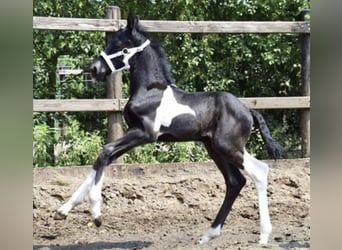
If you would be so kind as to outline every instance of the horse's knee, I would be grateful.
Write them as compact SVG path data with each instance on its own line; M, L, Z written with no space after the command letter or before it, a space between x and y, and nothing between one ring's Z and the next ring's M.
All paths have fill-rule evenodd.
M101 157L105 158L109 158L114 150L114 145L113 147L112 143L108 143L110 144L106 144L103 148L100 154Z
M106 144L103 148L101 152L99 154L94 164L94 169L99 169L97 168L104 165L108 165L110 162L110 158L112 153L114 149L114 147L110 144Z

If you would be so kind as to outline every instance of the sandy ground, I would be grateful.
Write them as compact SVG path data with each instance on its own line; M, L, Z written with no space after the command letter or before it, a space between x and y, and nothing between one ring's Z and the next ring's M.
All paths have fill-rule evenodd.
M68 249L74 250L81 249L89 250L94 249L201 249L226 250L247 249L310 249L310 166L308 158L298 160L290 160L268 161L270 169L268 195L273 230L268 247L258 245L259 227L256 190L251 180L247 177L247 183L234 205L219 236L203 246L195 243L208 228L215 217L224 199L225 187L223 178L213 163L171 164L131 165L112 165L106 169L102 195L103 199L102 211L103 223L98 229L91 221L88 200L72 210L67 219L60 221L53 219L56 209L69 198L90 171L89 167L33 169L34 186L33 199L33 249L45 250Z

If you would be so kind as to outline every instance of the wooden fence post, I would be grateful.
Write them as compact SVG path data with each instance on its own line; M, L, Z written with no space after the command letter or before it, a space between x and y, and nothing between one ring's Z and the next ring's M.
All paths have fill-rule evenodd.
M301 38L302 61L301 63L302 65L302 96L310 96L310 33L302 33ZM302 157L310 157L310 109L304 109L301 113L301 121L300 123L301 127L302 149ZM306 14L310 13L310 10L304 10L302 13L302 20L305 21Z
M123 136L122 120L122 116L121 112L108 112L108 137L107 139L109 143ZM113 74L109 75L106 80L106 88L107 98L114 99L122 99L122 72ZM120 8L116 6L108 6L105 10L105 19L111 19L119 21L121 18ZM106 44L108 43L110 38L113 33L108 31L106 34ZM117 163L123 163L123 158L121 157L114 162Z

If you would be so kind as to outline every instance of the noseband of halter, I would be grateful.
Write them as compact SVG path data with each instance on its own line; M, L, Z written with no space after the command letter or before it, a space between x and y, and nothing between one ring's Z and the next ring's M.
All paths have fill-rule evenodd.
M150 44L150 40L148 38L144 43L137 47L127 48L122 49L122 50L110 55L107 55L104 51L99 54L103 57L103 58L112 72L112 73L116 73L126 69L129 69L130 67L128 60L132 57L137 53L142 51ZM124 66L120 68L116 69L111 60L111 59L122 56L123 56L123 59L122 60L124 64Z

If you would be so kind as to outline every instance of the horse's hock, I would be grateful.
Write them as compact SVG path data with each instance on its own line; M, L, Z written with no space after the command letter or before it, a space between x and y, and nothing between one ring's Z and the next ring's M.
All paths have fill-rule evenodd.
M223 199L225 190L223 178L214 163L173 163L171 164L112 165L105 169L106 173L102 192L103 204L103 225L98 228L90 223L89 204L88 200L74 209L64 221L53 220L55 210L70 197L75 189L88 174L90 167L37 168L33 170L34 183L33 208L34 250L47 246L60 245L60 248L82 244L82 249L102 248L106 242L106 249L116 249L127 246L150 249L203 249L194 243L215 217ZM268 161L270 168L268 192L271 219L273 224L273 232L270 238L270 249L281 249L293 247L300 249L308 249L310 236L310 217L309 213L310 197L310 176L309 159L300 159L296 160L286 160ZM247 183L238 197L222 231L221 236L206 244L207 249L236 249L238 245L244 249L258 249L258 219L256 191L251 180L247 178Z

